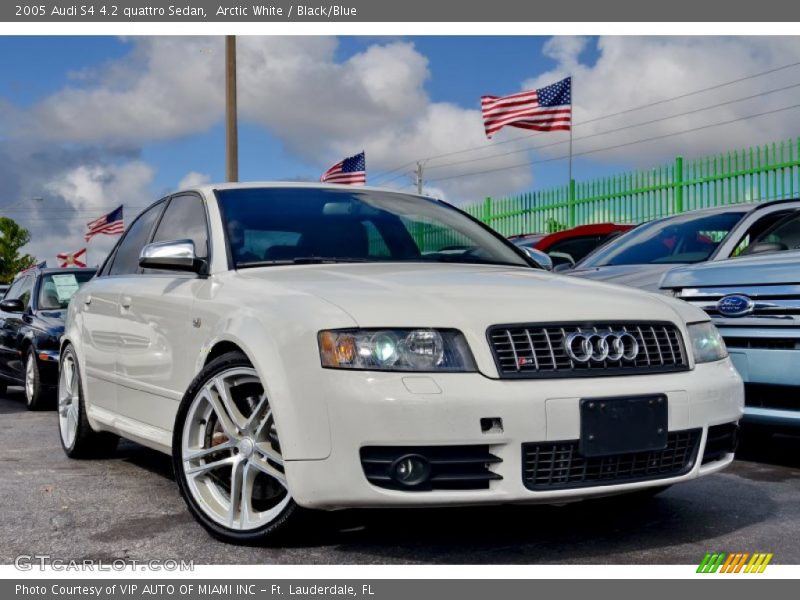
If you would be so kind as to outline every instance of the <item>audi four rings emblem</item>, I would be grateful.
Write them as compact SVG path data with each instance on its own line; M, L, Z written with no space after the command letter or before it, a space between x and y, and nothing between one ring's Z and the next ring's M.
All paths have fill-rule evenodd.
M565 351L571 360L581 363L611 361L634 361L639 354L639 343L633 335L627 332L597 331L580 331L571 333L565 338L564 345Z

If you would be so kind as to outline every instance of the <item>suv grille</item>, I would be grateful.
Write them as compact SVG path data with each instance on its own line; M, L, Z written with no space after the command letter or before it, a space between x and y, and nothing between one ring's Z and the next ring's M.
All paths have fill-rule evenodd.
M537 378L621 375L676 371L689 369L680 332L675 325L668 323L629 323L607 323L548 325L501 325L491 327L487 334L500 376L506 378ZM598 333L629 333L635 338L638 345L638 354L631 360L626 359L579 362L569 356L565 342L571 333Z
M578 453L578 440L555 442L541 442L522 444L523 484L530 490L547 490L608 485L679 476L690 471L695 462L701 433L700 429L669 432L666 449L588 458Z

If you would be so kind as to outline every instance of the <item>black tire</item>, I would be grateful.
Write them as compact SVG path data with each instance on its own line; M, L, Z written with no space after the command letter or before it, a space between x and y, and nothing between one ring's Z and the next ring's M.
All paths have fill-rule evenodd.
M222 525L207 515L200 504L201 500L195 498L189 487L183 463L183 438L188 414L197 394L211 379L224 372L237 367L252 368L252 364L243 353L234 351L216 358L203 368L193 381L184 396L178 410L173 435L173 466L180 493L194 518L215 538L226 543L259 546L291 543L303 533L314 513L297 505L287 491L288 503L274 519L265 525L251 530L233 529Z
M26 352L25 357L25 377L23 386L28 410L34 411L51 410L55 408L56 402L56 395L53 390L47 388L42 384L37 357L33 347L29 347ZM32 369L30 375L32 380L29 388L28 382L28 368Z
M78 362L72 346L67 345L61 354L58 397L59 401L59 438L65 453L69 458L78 459L93 459L107 457L115 451L119 441L118 436L107 432L97 432L93 430L87 418L85 408ZM64 391L63 368L66 360L72 360L76 371L75 381L77 386L76 392L77 430L71 443L65 442L61 421L61 413L64 408L62 400Z
M0 396L4 396L7 392L7 388L8 384L5 380L0 380Z

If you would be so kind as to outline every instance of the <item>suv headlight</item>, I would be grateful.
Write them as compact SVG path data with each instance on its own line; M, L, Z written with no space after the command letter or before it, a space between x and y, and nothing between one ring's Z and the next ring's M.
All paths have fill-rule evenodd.
M715 361L723 359L728 356L727 348L719 332L714 324L710 322L702 322L688 325L688 331L692 346L694 355L695 363L703 363Z
M327 330L319 332L318 339L322 366L329 368L418 372L464 372L476 370L475 363L463 334L455 330L417 329L347 329L343 330Z

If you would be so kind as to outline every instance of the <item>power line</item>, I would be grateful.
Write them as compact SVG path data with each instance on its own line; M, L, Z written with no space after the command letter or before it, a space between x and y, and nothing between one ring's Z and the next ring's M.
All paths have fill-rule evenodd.
M663 117L628 125L574 138L575 142L648 125L706 111L711 109L729 105L800 87L800 82L791 85L773 89L760 93L707 106ZM568 144L568 139L556 142L529 147L488 156L441 164L428 167L428 170L439 169L451 166L481 161L555 146Z
M791 63L724 82L667 98L589 119L573 126L577 128L587 124L656 106L695 95L725 87L799 66L800 61ZM523 135L482 146L475 146L441 154L428 156L424 160L432 160L472 152L490 149L500 145L511 143L524 139L528 139L542 135L547 132L536 133ZM399 177L381 183L381 178L410 166L414 166L416 161L411 161L388 171L378 177L376 184L385 184Z
M638 144L667 138L730 124L737 122L799 108L800 104L784 107L716 123L696 127L676 132L649 137L577 153L573 153L573 157L588 155ZM537 160L518 164L456 175L429 180L430 183L478 175L506 170L567 159L568 155Z

